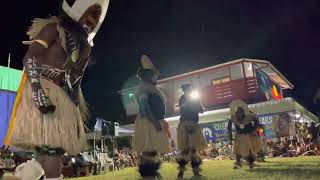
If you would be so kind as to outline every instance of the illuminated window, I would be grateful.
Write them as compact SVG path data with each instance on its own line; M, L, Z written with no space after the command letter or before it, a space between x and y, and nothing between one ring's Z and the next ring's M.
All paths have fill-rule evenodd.
M216 80L212 80L212 85L216 85L221 84L221 79L214 79Z
M210 82L212 82L212 85L218 85L222 83L225 83L230 81L230 77L222 77L224 78L214 79Z
M229 82L230 81L230 77L226 77L222 79L221 78L221 83Z

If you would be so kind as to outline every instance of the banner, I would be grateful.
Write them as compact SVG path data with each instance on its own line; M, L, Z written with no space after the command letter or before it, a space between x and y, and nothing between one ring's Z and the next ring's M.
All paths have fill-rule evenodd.
M273 116L272 127L277 137L291 137L296 135L295 130L295 112L281 112L283 113L274 114Z
M294 112L281 112L281 113L261 115L258 115L259 121L263 126L264 130L265 138L273 140L282 137L291 137L295 135L295 119ZM206 123L201 123L200 126L202 129L203 134L207 142L211 141L213 142L228 141L229 139L227 127L228 125L228 120L223 120L219 121ZM232 132L235 132L234 126L232 126Z
M268 115L263 115L259 116L258 114L259 121L260 123L263 127L264 134L267 139L272 139L277 138L277 136L273 129L274 129L273 126L272 121L273 123L273 115L267 114Z
M206 123L201 123L200 126L202 129L203 134L208 144L209 141L216 142L224 141L228 141L228 132L227 128L228 124L228 120L223 120L219 121Z
M259 118L260 123L262 124L264 128L265 136L269 139L271 139L283 137L290 137L295 136L295 113L293 112L281 112L281 113L262 115L258 116Z

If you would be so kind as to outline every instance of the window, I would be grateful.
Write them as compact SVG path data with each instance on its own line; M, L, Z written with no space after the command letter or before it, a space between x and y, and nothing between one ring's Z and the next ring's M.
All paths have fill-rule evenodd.
M224 78L214 79L210 82L212 82L212 85L218 85L222 83L225 83L230 81L230 77L222 77Z
M221 83L229 82L230 81L230 77L226 77L222 79L221 78Z
M212 80L212 85L217 85L221 83L221 79L216 79Z
M246 77L253 77L253 66L251 62L244 62L244 65Z
M229 71L229 67L222 67L220 68L211 70L200 75L200 87L205 87L211 85L212 85L212 80L215 79L220 79L224 77L229 77L230 75Z
M244 77L242 63L238 63L240 64L237 64L230 66L230 69L231 79L234 80L245 78Z
M217 79L221 79L225 77L229 77L230 76L229 69L228 67L223 67L225 68L220 68L213 71L212 78Z

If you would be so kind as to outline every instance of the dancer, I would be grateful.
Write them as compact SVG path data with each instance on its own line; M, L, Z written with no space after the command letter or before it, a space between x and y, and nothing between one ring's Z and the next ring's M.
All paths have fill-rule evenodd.
M199 113L203 113L203 108L198 98L199 97L192 97L192 88L190 84L185 84L181 86L184 93L179 100L180 114L181 114L177 132L178 149L181 151L177 158L177 161L179 165L178 169L179 171L178 178L183 178L184 172L186 169L186 165L191 160L191 165L193 170L194 176L200 176L200 166L202 161L200 157L197 153L197 151L203 149L207 147L207 145L200 127L198 123L199 119Z
M141 63L142 67L138 69L137 75L141 81L137 89L135 96L139 106L139 113L136 120L134 125L135 129L135 134L133 138L133 149L139 153L139 160L138 164L139 168L139 172L143 179L148 179L161 178L160 174L158 173L161 163L157 157L159 153L165 154L169 153L169 140L168 125L164 119L165 117L165 98L162 92L156 87L157 83L157 78L159 74L150 60L146 55L142 55L141 59Z
M38 168L43 167L46 179L61 179L61 156L65 151L71 154L77 154L86 147L86 140L83 122L86 118L87 110L80 86L83 75L89 59L93 39L101 25L106 14L109 0L62 0L62 11L59 17L53 16L47 19L36 18L27 33L31 40L23 42L30 46L23 60L25 69L26 79L21 81L20 89L16 100L12 123L7 138L6 143L24 150L35 151L38 153L37 161L32 161L28 162L30 166L27 168L20 168L18 174L23 177L30 173L22 169ZM28 167L28 164L24 164L24 167Z
M249 167L251 170L254 166L255 157L261 149L260 142L256 132L256 129L259 124L258 120L249 110L248 105L244 102L240 100L235 100L230 104L231 118L228 124L228 130L230 143L232 144L232 124L234 124L236 132L235 131L235 136L233 148L233 152L236 156L236 161L233 169L238 169L242 167L241 158L245 158L248 162Z

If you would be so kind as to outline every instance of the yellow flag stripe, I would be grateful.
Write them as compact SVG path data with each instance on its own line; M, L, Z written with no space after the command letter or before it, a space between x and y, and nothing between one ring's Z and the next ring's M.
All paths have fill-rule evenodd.
M273 85L273 89L276 97L279 97L278 91L277 90L275 86L276 85Z

